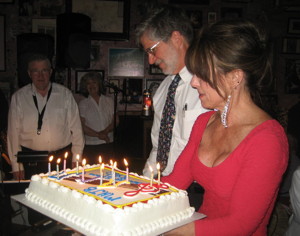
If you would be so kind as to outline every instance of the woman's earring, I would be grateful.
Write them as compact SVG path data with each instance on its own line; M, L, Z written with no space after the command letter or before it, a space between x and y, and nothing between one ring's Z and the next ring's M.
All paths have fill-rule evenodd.
M228 97L225 105L221 115L221 122L226 129L228 127L227 122L227 115L230 102L231 96L230 94Z

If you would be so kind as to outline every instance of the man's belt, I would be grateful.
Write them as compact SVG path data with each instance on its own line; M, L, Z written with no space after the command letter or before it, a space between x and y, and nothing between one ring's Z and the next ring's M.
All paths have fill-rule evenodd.
M35 151L33 150L22 146L22 151L19 151L17 154L17 162L25 163L26 162L47 162L50 155L53 155L58 154L65 151L71 151L71 148L72 144L69 145L56 151L49 151L51 152L45 151Z

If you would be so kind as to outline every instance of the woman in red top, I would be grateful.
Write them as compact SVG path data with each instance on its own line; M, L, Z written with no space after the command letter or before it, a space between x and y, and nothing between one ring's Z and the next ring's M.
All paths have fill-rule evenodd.
M258 97L257 93L263 79L270 77L271 65L265 36L255 25L247 21L236 21L219 22L205 27L189 49L186 56L187 67L194 75L191 85L198 90L199 96L203 107L215 110L200 115L195 123L188 143L177 162L171 175L162 178L162 182L167 182L181 189L186 189L193 181L197 181L205 190L202 207L198 211L207 215L205 219L198 220L174 230L164 235L183 235L226 236L267 235L267 227L274 205L282 176L287 166L288 156L288 144L284 129L254 102Z

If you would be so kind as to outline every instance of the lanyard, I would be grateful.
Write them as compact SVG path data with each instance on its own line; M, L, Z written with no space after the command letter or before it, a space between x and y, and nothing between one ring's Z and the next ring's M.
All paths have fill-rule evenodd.
M43 122L43 118L47 103L51 94L52 90L52 86L51 86L48 92L46 103L44 107L43 108L41 113L39 112L37 100L36 95L33 95L33 99L38 112L38 121L37 134L40 135L41 133L41 129Z

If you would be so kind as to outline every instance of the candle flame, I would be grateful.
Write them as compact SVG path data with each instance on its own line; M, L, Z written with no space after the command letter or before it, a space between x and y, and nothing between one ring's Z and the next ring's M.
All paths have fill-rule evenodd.
M60 164L61 160L59 157L57 160L57 164Z
M99 158L99 162L101 165L102 161L102 158L100 154Z
M111 159L110 161L111 167L113 165L113 161Z
M65 158L65 160L68 156L68 152L66 152L64 156Z
M82 164L84 167L86 164L86 159L83 159Z
M149 168L152 174L153 170L151 166L150 165Z
M49 162L51 162L53 159L54 158L52 154L49 158Z
M80 157L78 153L76 156L77 161L79 161Z
M114 168L118 167L117 166L117 162L115 160L114 164Z
M160 163L157 163L157 170L160 170Z
M127 168L128 164L128 163L126 159L124 157L124 163Z

